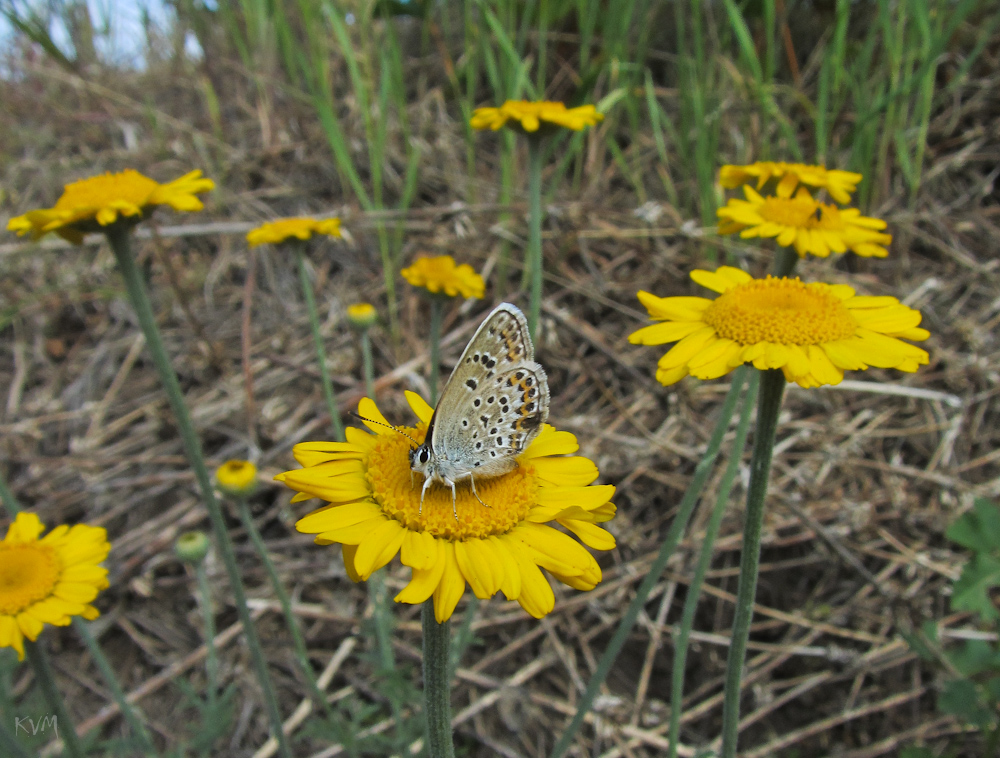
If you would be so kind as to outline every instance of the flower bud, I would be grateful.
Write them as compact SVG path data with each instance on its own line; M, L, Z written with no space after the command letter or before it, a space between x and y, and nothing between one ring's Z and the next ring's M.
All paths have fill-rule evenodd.
M245 498L253 494L257 488L257 468L253 463L243 460L229 460L216 470L216 482L219 489L228 496Z
M197 566L205 557L210 547L210 543L208 538L202 531L191 531L183 534L178 537L174 547L176 556L183 561Z

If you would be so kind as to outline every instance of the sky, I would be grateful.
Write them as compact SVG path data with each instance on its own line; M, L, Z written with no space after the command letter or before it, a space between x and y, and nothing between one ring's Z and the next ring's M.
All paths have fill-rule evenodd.
M142 67L146 41L143 21L144 13L157 28L166 31L172 24L173 10L162 0L86 0L97 36L95 43L99 57L109 63ZM64 0L0 0L0 8L15 7L24 15L28 9L63 4ZM65 51L71 51L67 29L58 19L49 30L58 47ZM0 14L0 48L10 44L15 33L6 17ZM195 57L200 56L200 50L192 34L187 42L188 52ZM208 2L208 7L214 7L214 3Z

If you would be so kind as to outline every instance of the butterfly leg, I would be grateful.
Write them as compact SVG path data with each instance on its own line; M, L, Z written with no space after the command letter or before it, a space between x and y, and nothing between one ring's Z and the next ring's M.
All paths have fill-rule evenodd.
M453 500L453 512L456 522L458 522L457 510L456 495L456 489L455 484L452 480L448 480L448 484L450 484L452 492Z
M481 505L488 508L491 507L483 501L479 496L476 490L473 476L470 471L469 475L471 486L472 492Z
M425 493L432 483L432 477L426 477L422 488L421 493L420 503L418 509L418 516L422 516L422 508L424 500Z

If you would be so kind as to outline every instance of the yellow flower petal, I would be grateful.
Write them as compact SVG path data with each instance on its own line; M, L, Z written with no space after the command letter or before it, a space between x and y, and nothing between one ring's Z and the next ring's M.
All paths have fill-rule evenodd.
M459 568L455 556L454 543L444 542L444 548L445 552L444 569L438 585L433 594L434 599L435 617L438 623L442 623L450 618L465 589L465 581Z
M389 562L394 555L399 551L406 533L405 529L395 520L386 519L369 532L359 543L354 562L356 568L362 579L367 580L371 573Z
M616 541L613 535L606 530L591 523L584 521L572 519L560 519L559 523L572 532L587 546L599 550L610 550L616 548Z

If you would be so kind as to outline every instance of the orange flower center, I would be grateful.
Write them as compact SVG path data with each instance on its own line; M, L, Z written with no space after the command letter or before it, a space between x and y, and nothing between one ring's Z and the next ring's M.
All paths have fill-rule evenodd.
M54 206L54 210L72 210L91 207L102 208L115 203L125 202L142 207L151 195L158 187L158 183L134 170L127 169L119 173L113 174L109 173L77 181L65 186L63 193Z
M37 602L49 597L54 589L62 571L61 561L52 547L36 542L28 543L0 543L0 615L14 616Z
M758 213L765 221L796 229L811 229L842 230L844 225L836 206L822 203L806 197L785 198L770 196L764 199L764 203L757 208Z
M536 498L537 488L533 467L521 464L513 472L490 478L476 478L476 490L482 503L474 496L468 479L456 484L454 510L451 487L435 483L425 493L421 509L421 493L425 477L411 471L409 457L412 444L403 434L381 434L378 438L368 460L366 477L372 489L374 500L386 515L395 519L411 531L425 531L437 537L461 540L504 534L525 519ZM399 429L418 442L422 442L426 433L426 426Z
M781 344L816 345L852 337L858 325L842 301L829 292L826 285L806 285L798 279L768 277L762 280L754 280L740 285L719 296L705 311L704 319L721 337L731 339L744 346L766 342Z

